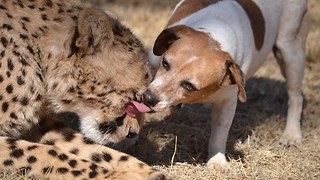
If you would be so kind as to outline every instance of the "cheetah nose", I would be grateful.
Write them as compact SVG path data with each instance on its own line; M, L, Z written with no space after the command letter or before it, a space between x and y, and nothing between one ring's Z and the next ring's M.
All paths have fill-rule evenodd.
M155 95L148 89L143 95L143 102L147 105L152 107L156 105L159 101Z
M139 134L137 132L130 127L129 131L126 137L127 138L131 138L129 139L134 138Z

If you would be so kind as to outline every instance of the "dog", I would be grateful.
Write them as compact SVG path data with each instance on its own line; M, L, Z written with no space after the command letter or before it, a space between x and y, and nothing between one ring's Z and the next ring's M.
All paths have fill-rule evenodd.
M161 111L167 108L183 103L191 104L196 103L211 103L212 107L211 133L208 148L208 166L214 168L227 168L228 164L225 156L226 144L230 127L235 113L238 100L244 104L247 100L245 89L245 81L254 74L263 63L269 53L273 51L287 84L288 98L288 109L286 126L279 143L284 146L301 143L302 138L300 122L303 105L303 98L301 89L304 73L305 47L308 31L307 0L284 0L280 1L260 0L182 0L177 4L166 27L157 38L154 44L153 53L157 58L152 58L151 63L158 66L153 80L149 85L143 96L143 102L155 111Z

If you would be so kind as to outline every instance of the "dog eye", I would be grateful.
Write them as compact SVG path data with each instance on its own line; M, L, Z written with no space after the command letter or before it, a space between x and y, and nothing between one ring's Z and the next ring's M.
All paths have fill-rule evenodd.
M168 62L165 58L163 58L162 63L162 65L166 71L169 71L170 67L169 63Z
M181 85L185 90L189 92L198 91L198 90L193 84L188 81L183 81L182 80Z

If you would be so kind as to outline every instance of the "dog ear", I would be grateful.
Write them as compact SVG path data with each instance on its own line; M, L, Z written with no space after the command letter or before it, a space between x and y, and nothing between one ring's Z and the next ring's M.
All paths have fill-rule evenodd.
M246 93L244 88L245 86L245 78L243 73L239 66L236 64L231 60L228 60L226 61L227 71L229 71L231 75L230 78L231 84L236 84L238 88L238 97L240 102L244 103L248 100L247 99Z
M157 38L154 45L153 49L153 53L157 56L161 56L164 52L168 50L171 45L177 40L181 38L181 36L186 34L191 30L193 30L189 27L184 25L179 25L170 28L164 29Z
M102 11L97 9L92 8L88 8L80 12L78 19L77 30L78 36L75 42L75 45L78 49L77 54L81 57L85 55L91 54L95 51L101 50L105 42L109 42L109 43L113 41L114 35L112 29L114 21L106 14Z

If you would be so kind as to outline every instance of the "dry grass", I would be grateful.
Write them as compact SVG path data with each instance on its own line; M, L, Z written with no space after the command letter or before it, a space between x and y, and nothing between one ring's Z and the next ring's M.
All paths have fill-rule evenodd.
M287 105L287 96L284 80L272 55L265 64L247 84L247 90L249 97L249 103L239 106L235 118L230 134L227 151L227 156L230 161L231 168L224 172L209 169L205 166L207 151L207 146L210 129L210 109L202 105L185 106L180 109L173 109L170 117L168 112L147 115L147 123L142 133L140 143L129 152L142 160L163 170L173 179L293 179L320 179L320 125L319 121L320 115L320 42L320 12L316 9L320 9L320 0L309 0L309 8L311 25L307 48L307 62L303 89L305 97L305 105L302 124L303 134L303 144L285 149L278 147L278 141L284 128ZM175 1L161 0L114 0L103 5L104 9L114 12L142 41L149 49L152 45L154 40L166 23L173 7ZM175 140L177 137L177 145Z
M151 114L147 115L147 122L141 135L140 144L130 149L131 154L167 173L174 180L203 179L320 179L320 92L320 11L320 0L309 0L309 7L311 18L311 25L307 48L307 58L306 71L303 88L305 99L305 105L302 124L303 136L303 144L285 149L278 147L278 140L284 128L287 105L287 97L284 80L281 76L276 63L272 56L248 83L247 88L249 99L247 104L239 105L230 133L226 156L230 159L230 169L223 172L206 168L205 164L206 160L208 139L210 131L210 109L203 105L184 106L180 109L173 109L171 115L167 112ZM154 40L166 23L169 17L175 1L171 0L93 0L101 8L112 12L137 35L149 49L152 45Z

